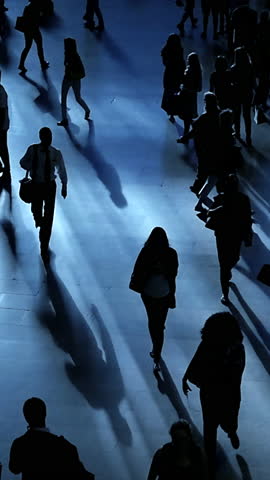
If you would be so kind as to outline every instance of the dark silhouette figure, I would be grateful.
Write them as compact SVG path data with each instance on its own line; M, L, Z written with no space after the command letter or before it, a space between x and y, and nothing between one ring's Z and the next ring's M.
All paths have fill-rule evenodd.
M219 5L219 29L218 34L223 35L224 33L229 31L230 25L230 0L220 0L218 1ZM225 24L225 20L226 22L226 27Z
M215 41L218 37L217 28L218 28L218 24L219 4L219 0L201 0L201 5L203 17L203 31L201 35L202 38L205 39L207 38L207 32L208 24L210 13L212 13L213 21L213 37Z
M221 55L216 57L215 66L215 70L210 76L210 91L216 94L217 100L218 105L221 110L229 108L232 108L232 77L231 72L228 65L228 62L225 56Z
M201 341L182 379L182 386L185 396L191 389L188 384L188 380L199 388L203 419L203 430L205 450L208 461L209 480L215 479L217 430L219 425L227 433L234 448L239 448L240 443L237 435L238 417L241 399L241 380L245 365L245 352L243 344L243 335L235 317L230 312L220 312L209 317L201 331Z
M8 147L7 142L7 134L9 127L9 123L8 100L8 96L6 91L4 87L1 83L1 69L0 72L0 156L3 163L4 169L3 173L5 177L10 177L10 164Z
M229 47L229 51L241 46L244 46L252 57L253 59L253 53L256 39L257 27L257 12L253 9L246 5L241 5L233 10L231 15L230 30L230 34L228 37Z
M65 58L64 62L65 68L65 72L62 84L61 95L62 116L62 120L57 124L60 126L68 126L67 111L67 107L66 102L69 89L72 88L77 102L81 105L85 112L85 119L89 121L90 112L89 108L81 96L81 79L85 77L85 72L83 64L77 50L76 40L72 38L65 38L64 40Z
M52 132L48 127L44 127L39 130L40 144L30 145L20 162L21 167L29 172L33 181L33 200L31 205L31 209L35 222L36 228L40 227L39 237L40 241L41 256L45 262L49 260L49 254L48 249L52 228L55 204L56 189L55 170L56 168L62 184L61 196L65 199L67 195L67 175L63 158L61 152L55 148L51 146L52 138Z
M141 294L141 297L147 312L148 320L148 326L153 346L150 356L154 359L155 369L160 370L159 363L163 345L165 324L169 308L175 308L176 304L175 299L175 280L178 269L178 259L177 252L169 246L167 235L164 229L160 227L155 227L145 243L135 263L134 269L131 277L130 288Z
M35 41L37 47L37 51L42 70L49 68L49 63L45 60L44 56L42 36L39 28L40 24L40 7L38 3L34 0L29 0L29 4L24 9L23 15L25 26L24 36L25 40L25 46L22 52L18 69L24 74L27 70L25 67L25 61L28 54L31 48L33 41Z
M180 95L179 100L179 105L177 114L184 122L184 136L188 134L193 119L198 116L197 105L197 95L202 89L202 71L200 63L199 58L196 52L193 52L188 55L187 60L187 64L186 68L184 72L183 83L181 87Z
M190 186L190 190L198 196L200 191L204 185L209 175L209 171L212 165L216 163L217 159L219 128L219 113L220 111L217 105L217 100L215 94L211 92L206 92L204 95L205 111L194 122L190 132L177 140L178 143L187 143L189 139L194 138L195 147L198 160L197 176L192 186Z
M161 108L169 115L169 119L174 123L174 114L176 113L175 94L179 92L181 83L182 83L185 69L185 63L182 44L179 35L172 33L174 34L170 34L164 47L162 48L161 53L162 60L165 67L163 78L163 86L164 90L162 99Z
M229 283L232 276L231 270L236 265L240 258L240 252L242 241L247 247L252 245L252 223L251 208L249 198L244 194L238 190L238 180L236 175L230 174L224 183L224 193L219 194L215 199L209 214L218 216L214 229L216 238L216 242L218 257L220 268L220 280L222 292L221 302L227 305L229 302Z
M101 32L104 30L104 21L102 13L99 6L99 0L87 0L86 9L86 10L85 14L83 18L85 21L85 27L89 29L90 31L94 31L95 30ZM94 15L96 15L98 21L98 25L96 25L94 19Z
M248 146L252 146L251 133L251 110L256 83L254 69L249 55L247 51L244 47L237 47L234 52L234 63L231 67L233 94L233 99L234 121L236 137L240 139L240 126L241 110L243 115L245 125L246 137L246 142Z
M204 466L201 449L196 444L193 439L190 425L185 419L181 419L172 425L169 431L171 438L171 442L165 444L162 448L158 449L154 455L148 475L147 480L167 480L177 478L185 480L203 480L205 476Z
M270 40L270 24L269 13L266 9L260 13L260 19L257 28L257 35L255 49L255 61L254 63L256 71L256 75L258 78L258 84L255 97L254 102L257 106L261 106L264 111L267 107L267 99L269 94L270 78L270 52L269 48Z
M183 15L181 20L177 27L179 29L181 36L184 36L185 35L184 26L185 23L188 18L190 18L192 26L194 29L197 25L197 18L194 17L194 14L195 0L185 0L185 7Z
M63 437L52 434L46 426L46 406L43 400L39 398L33 397L25 401L23 408L23 412L25 419L28 423L27 432L13 441L10 452L9 467L10 471L14 474L22 473L22 480L33 480L35 479L46 480L50 479L55 480L70 480L76 479L94 480L94 475L86 470L80 460L78 455L77 448Z

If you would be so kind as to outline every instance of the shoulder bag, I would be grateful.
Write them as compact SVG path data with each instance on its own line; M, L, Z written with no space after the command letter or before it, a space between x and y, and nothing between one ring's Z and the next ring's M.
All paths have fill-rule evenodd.
M27 170L24 178L19 181L20 182L19 195L22 200L26 203L31 203L33 199L33 178L35 174L37 167L37 149L38 145L34 145L34 155L32 167L32 178L29 177L29 170Z

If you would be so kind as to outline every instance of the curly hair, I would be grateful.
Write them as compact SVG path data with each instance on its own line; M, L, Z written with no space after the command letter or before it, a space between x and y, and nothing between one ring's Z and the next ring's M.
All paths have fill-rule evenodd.
M243 342L243 335L237 320L230 312L219 312L210 316L206 321L201 331L201 338L202 340L210 343L229 344L236 342Z

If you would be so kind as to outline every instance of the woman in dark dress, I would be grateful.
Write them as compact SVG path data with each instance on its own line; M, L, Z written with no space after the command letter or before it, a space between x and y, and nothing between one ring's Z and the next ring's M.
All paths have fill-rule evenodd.
M162 99L161 107L169 116L170 121L174 122L174 117L176 105L174 103L174 95L179 92L181 83L182 84L185 67L185 62L183 54L183 49L179 35L173 33L169 35L168 39L161 52L162 60L165 67L163 78L163 85L164 91Z
M178 259L177 252L169 246L167 235L164 229L160 227L155 227L148 238L139 254L135 264L130 283L130 288L140 294L146 310L148 318L148 326L153 346L150 355L154 361L154 370L160 370L159 364L164 340L164 334L165 324L169 308L175 308L176 304L175 297L175 279L177 275L178 267Z
M191 428L188 422L182 419L172 425L169 432L171 437L171 442L165 444L162 448L158 449L154 455L148 475L147 480L203 480L205 477L205 469L201 450L195 443L192 436Z
M232 108L232 78L231 74L226 57L222 55L218 55L216 59L215 64L215 71L211 74L210 79L210 91L216 94L218 105L221 110L229 108Z
M218 425L226 432L234 449L239 448L240 443L237 435L238 417L241 399L241 384L242 376L245 366L245 353L242 333L235 317L230 312L220 312L209 317L201 331L201 341L182 379L182 386L185 396L191 390L188 381L196 385L200 390L200 397L203 419L203 430L205 450L208 462L209 479L215 479L216 442L217 438L217 431Z

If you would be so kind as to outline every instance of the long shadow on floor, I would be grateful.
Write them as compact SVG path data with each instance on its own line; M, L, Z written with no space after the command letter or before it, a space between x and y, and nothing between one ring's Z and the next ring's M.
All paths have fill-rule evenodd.
M167 395L168 398L176 412L179 418L183 418L189 422L192 426L192 430L194 435L194 438L197 443L201 445L203 444L202 436L194 424L185 406L182 401L177 388L172 378L165 362L162 359L161 364L161 368L162 376L158 373L154 373L157 380L159 390L163 395ZM227 478L231 480L239 479L239 477L233 469L227 459L224 451L218 443L217 454L217 478Z
M100 349L94 335L64 284L49 265L47 271L47 284L48 296L55 312L55 316L47 310L40 311L39 316L42 322L49 330L56 344L69 355L74 363L66 363L66 372L71 382L82 394L93 408L99 410L103 409L107 414L114 432L116 436L123 445L132 445L132 435L126 420L121 414L119 406L125 395L123 382L120 370L110 337L103 320L96 306L92 304L91 313L91 318L99 332L101 347Z
M105 28L105 31L101 33L97 33L96 36L97 40L101 41L107 50L107 51L111 56L114 60L121 64L128 73L133 76L137 74L132 63L130 60L130 55L128 55L121 46L117 44L112 35L108 33Z
M269 263L270 253L268 249L261 240L257 233L253 233L253 237L252 246L247 248L243 247L241 250L241 256L244 260L248 266L248 269L240 265L236 265L236 269L240 271L252 281L256 283L264 293L268 296L270 292L269 288L257 280L257 276L261 269L264 263Z
M40 110L44 113L50 113L54 118L59 119L61 116L61 110L59 101L58 97L58 93L52 82L50 80L46 71L42 73L47 84L47 88L35 81L24 73L20 76L25 79L29 83L35 87L38 90L39 94L34 100L34 102Z
M127 201L122 191L121 181L117 172L113 165L105 161L103 156L94 145L94 126L92 121L89 121L89 128L87 138L85 144L81 145L74 136L69 126L66 130L71 141L75 148L79 151L82 156L84 156L94 169L99 179L104 185L109 192L113 203L119 208L125 208L127 205Z
M249 468L246 461L241 455L237 454L236 457L238 463L242 474L242 480L252 480L251 474L250 473Z

